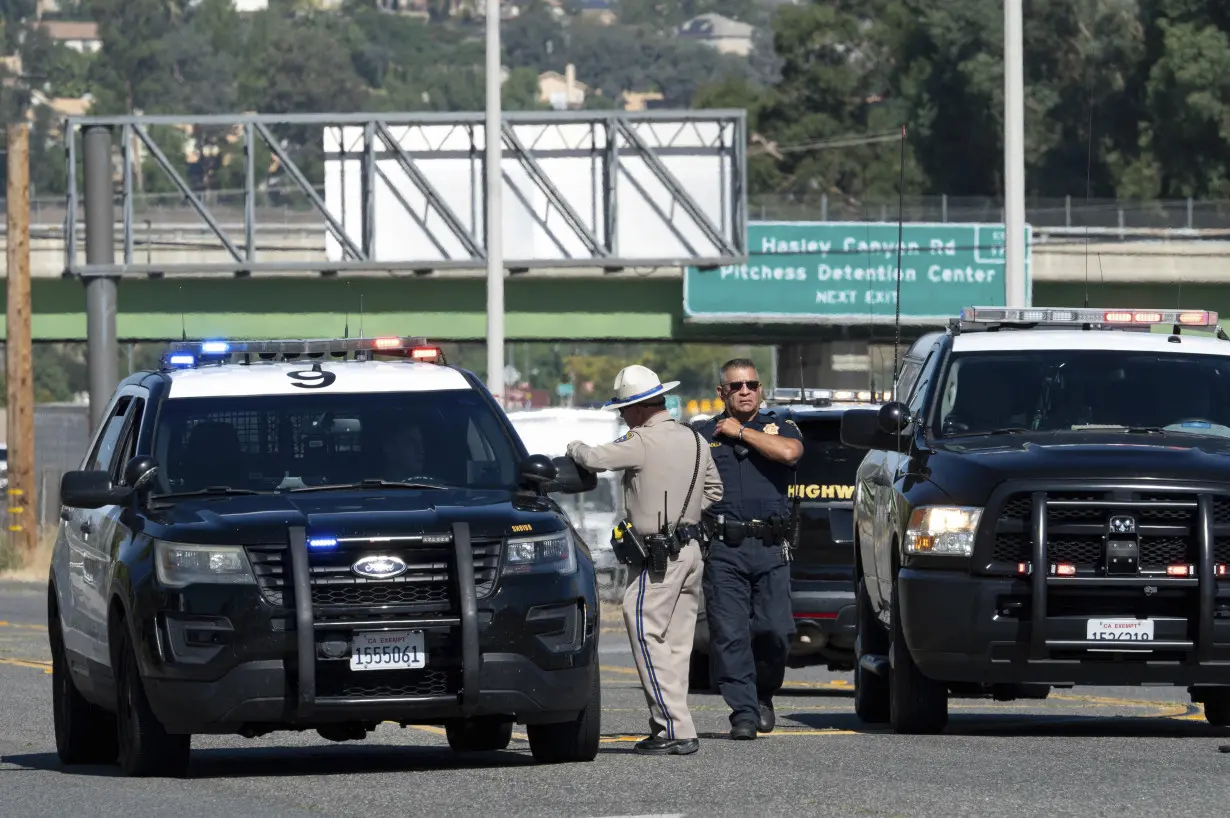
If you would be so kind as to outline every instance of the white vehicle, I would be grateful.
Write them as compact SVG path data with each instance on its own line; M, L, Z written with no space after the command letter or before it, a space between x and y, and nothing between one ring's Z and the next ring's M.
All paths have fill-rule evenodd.
M579 440L592 446L614 441L628 429L616 412L601 409L550 408L507 412L507 416L529 451L545 454L550 457L565 456L568 442ZM604 472L598 475L598 487L594 490L580 494L552 495L565 511L590 548L601 587L612 586L621 591L625 567L616 561L610 546L611 531L623 513L623 498L620 473Z

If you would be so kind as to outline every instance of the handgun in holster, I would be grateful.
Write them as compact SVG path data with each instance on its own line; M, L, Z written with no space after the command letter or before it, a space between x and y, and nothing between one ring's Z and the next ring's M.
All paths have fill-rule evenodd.
M649 552L645 544L634 530L630 522L622 520L615 527L612 532L611 545L616 560L622 564L640 564L646 562L649 558Z

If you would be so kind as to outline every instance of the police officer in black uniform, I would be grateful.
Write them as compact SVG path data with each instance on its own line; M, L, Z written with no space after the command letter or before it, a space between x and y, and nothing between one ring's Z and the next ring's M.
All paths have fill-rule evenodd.
M773 697L782 686L794 626L791 603L788 555L783 544L789 534L790 512L787 495L794 467L803 452L802 436L792 420L779 423L774 416L760 411L762 387L753 361L736 358L723 365L718 394L726 406L722 413L696 428L710 443L710 450L724 485L724 496L705 511L713 536L704 570L703 589L718 688L731 709L731 739L755 739L758 732L770 732L774 725Z

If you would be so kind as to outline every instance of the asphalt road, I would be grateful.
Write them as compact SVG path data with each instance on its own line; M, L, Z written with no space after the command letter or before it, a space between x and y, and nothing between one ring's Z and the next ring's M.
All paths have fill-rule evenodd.
M520 731L508 751L461 758L450 751L440 730L384 725L364 742L333 744L311 734L281 733L254 740L228 737L196 738L189 779L124 779L109 767L62 769L55 754L43 587L0 582L0 814L9 818L55 815L90 816L345 816L466 815L603 817L626 816L870 815L875 816L1116 816L1170 814L1189 816L1225 815L1230 756L1217 751L1230 734L1207 727L1198 707L1187 704L1185 691L1166 688L1084 688L1054 692L1046 702L952 701L950 726L941 737L908 737L863 729L852 713L850 679L819 671L792 671L777 705L778 729L752 743L726 740L727 710L717 696L693 696L694 716L702 733L701 751L691 757L643 758L630 750L646 729L646 713L624 634L613 627L603 633L604 738L599 759L587 765L537 766Z

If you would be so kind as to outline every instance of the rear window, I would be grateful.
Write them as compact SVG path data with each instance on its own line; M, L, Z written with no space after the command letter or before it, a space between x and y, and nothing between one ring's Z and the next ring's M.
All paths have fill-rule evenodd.
M853 496L856 472L866 452L843 445L840 440L840 415L822 419L794 419L804 440L804 454L797 465L796 484L790 495L798 494L802 500L827 501L851 501Z

